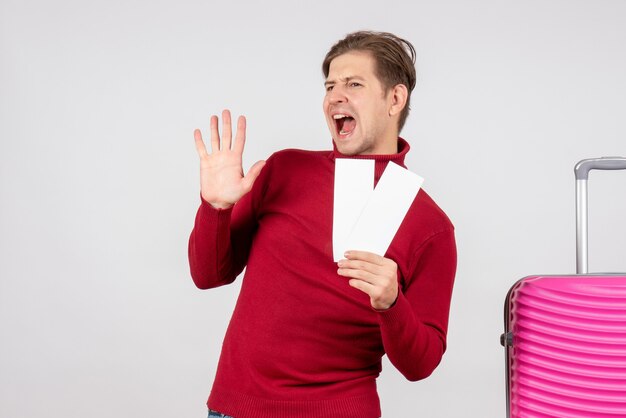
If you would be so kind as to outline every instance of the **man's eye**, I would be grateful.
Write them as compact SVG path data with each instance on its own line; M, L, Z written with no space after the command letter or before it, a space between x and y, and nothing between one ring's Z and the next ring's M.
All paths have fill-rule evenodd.
M353 82L348 85L351 87L357 87L361 86L361 84L357 82Z
M332 90L334 86L330 85L329 85L327 86L326 87L326 91L328 92Z

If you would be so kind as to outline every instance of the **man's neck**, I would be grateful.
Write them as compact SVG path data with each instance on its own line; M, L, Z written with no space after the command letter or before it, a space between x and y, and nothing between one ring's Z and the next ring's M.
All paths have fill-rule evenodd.
M366 151L355 155L390 155L398 153L398 135L396 134L395 136L391 136L378 144L377 144L375 148Z

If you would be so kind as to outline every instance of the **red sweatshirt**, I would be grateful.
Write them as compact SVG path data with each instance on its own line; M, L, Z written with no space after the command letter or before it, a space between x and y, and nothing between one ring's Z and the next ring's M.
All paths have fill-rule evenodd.
M423 379L432 373L445 351L449 308L456 265L456 252L453 225L423 189L419 192L385 255L397 263L400 292L395 305L382 313L372 308L367 294L349 286L347 278L338 275L332 252L334 162L336 157L375 159L375 181L379 179L389 160L402 165L410 145L399 138L399 154L346 157L335 151L283 150L270 157L250 192L231 208L219 211L202 200L189 241L189 257L192 277L197 287L205 289L232 283L247 265L239 297L224 340L216 377L208 402L210 408L238 418L294 418L307 417L378 418L381 414L375 381L381 370L381 357L386 353L394 366L409 380Z

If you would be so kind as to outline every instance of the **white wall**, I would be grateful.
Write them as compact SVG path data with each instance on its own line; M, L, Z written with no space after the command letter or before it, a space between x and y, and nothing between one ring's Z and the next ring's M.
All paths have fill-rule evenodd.
M208 117L226 107L248 116L247 166L283 147L325 149L331 145L321 110L323 91L320 63L331 44L349 32L366 28L394 32L414 42L418 55L419 84L413 95L413 109L403 134L412 144L408 167L426 178L425 187L453 219L457 229L459 264L450 323L448 352L436 374L421 383L408 383L387 362L379 384L385 417L501 417L504 413L503 349L499 346L503 301L509 287L522 276L537 273L574 272L573 164L581 158L626 154L626 3L619 1L363 1L168 2L154 1L0 0L0 417L202 417L224 333L240 285L204 292L195 289L187 271L186 244L198 203L198 165L191 132L197 127L208 130ZM625 271L626 224L624 220L626 173L591 174L591 269Z

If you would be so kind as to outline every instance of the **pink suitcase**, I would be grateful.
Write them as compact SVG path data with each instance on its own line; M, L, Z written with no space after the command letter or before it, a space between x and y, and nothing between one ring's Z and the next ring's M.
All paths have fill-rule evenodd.
M587 183L589 171L593 169L611 170L626 169L626 158L616 157L582 160L576 165L577 275L528 276L515 283L508 293L505 304L505 333L500 337L506 352L507 401L507 418L541 418L548 417L591 418L600 417L609 418L626 417L626 274L588 274L587 259Z

